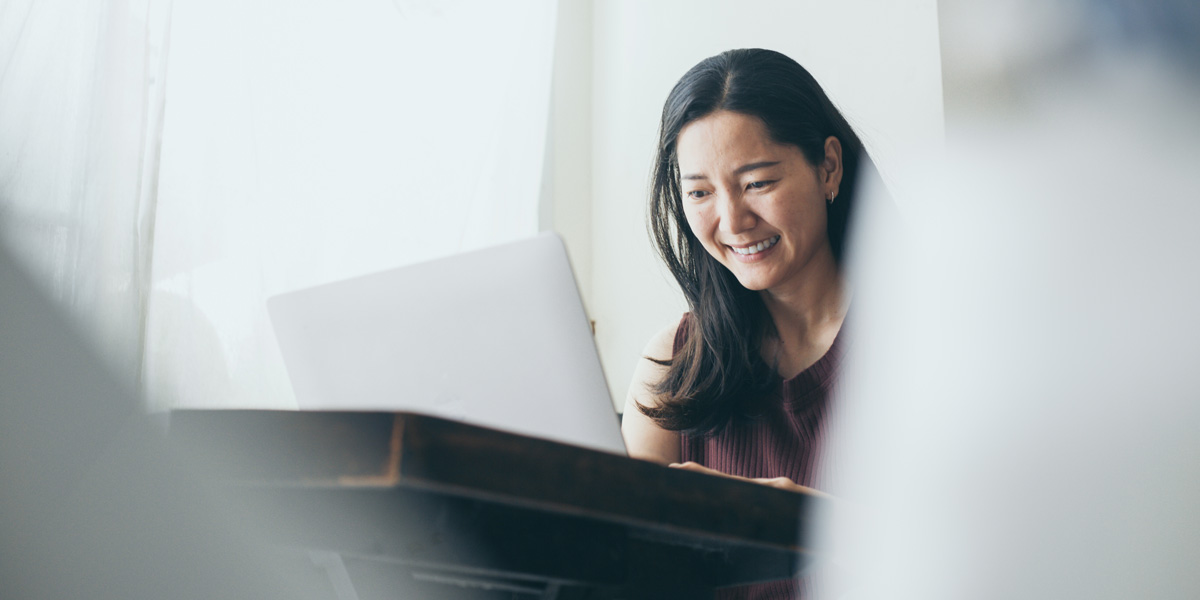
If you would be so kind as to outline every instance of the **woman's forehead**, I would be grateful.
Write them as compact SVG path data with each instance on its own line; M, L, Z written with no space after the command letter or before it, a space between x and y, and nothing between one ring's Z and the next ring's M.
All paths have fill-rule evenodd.
M695 174L703 175L712 170L722 171L736 169L750 163L782 161L792 158L793 152L788 152L789 146L777 143L771 138L763 121L756 117L730 111L717 111L688 124L680 131L676 152L681 175L685 178Z

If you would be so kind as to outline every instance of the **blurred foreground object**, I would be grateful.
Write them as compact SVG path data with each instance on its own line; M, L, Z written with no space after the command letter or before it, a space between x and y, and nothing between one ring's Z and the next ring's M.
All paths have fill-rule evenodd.
M849 375L838 446L844 478L833 490L856 509L829 532L856 577L850 597L935 600L969 598L1200 598L1200 288L1200 184L1194 170L1200 159L1200 52L1200 9L1192 2L940 3L947 102L947 159L930 167L922 195L903 204L903 232L884 232L870 214L861 223L856 300L864 336Z
M0 583L0 599L111 599L306 598L295 570L286 570L243 534L249 521L205 488L195 474L200 461L173 457L132 393L116 384L82 339L0 247Z

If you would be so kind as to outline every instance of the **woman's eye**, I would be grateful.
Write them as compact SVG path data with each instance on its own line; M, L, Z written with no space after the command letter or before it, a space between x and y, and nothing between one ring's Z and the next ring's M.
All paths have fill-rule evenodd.
M700 199L708 195L710 192L703 190L692 190L686 194L691 198L696 199Z
M746 189L761 189L766 187L772 183L772 181L756 181L748 184Z

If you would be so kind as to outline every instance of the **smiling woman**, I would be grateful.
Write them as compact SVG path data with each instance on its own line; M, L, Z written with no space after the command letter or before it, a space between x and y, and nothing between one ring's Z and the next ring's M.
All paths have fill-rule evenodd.
M851 298L840 268L859 171L870 162L859 139L810 74L792 59L769 50L732 50L705 60L688 71L671 91L663 111L650 206L650 226L660 254L688 300L689 312L650 341L637 368L626 402L623 430L630 455L694 470L750 479L786 489L805 490L817 483L825 418L844 352L842 331ZM736 591L737 597L790 598L804 592L789 580Z

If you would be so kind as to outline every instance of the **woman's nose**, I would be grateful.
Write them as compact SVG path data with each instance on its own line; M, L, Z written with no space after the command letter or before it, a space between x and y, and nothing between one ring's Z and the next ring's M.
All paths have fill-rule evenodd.
M725 233L736 234L752 229L756 224L757 218L753 211L744 201L741 194L723 194L719 204L720 229Z

